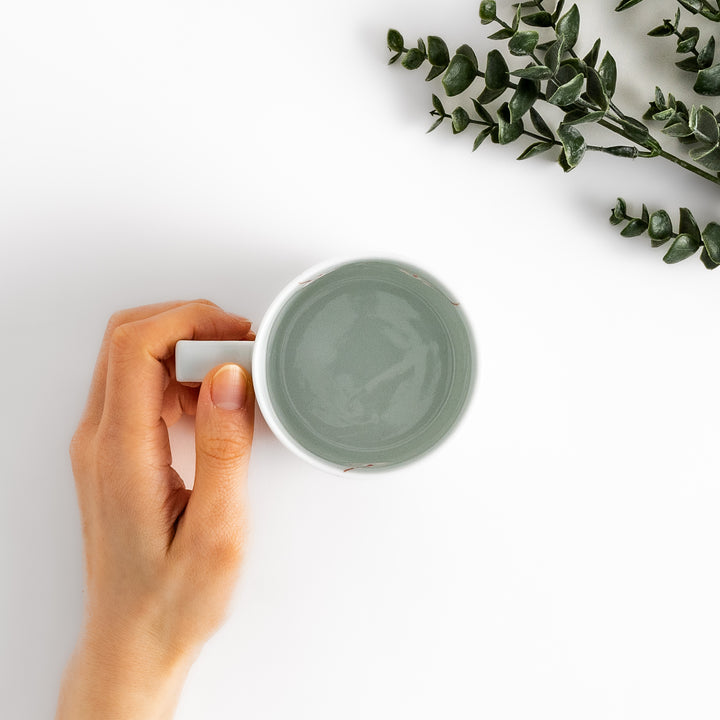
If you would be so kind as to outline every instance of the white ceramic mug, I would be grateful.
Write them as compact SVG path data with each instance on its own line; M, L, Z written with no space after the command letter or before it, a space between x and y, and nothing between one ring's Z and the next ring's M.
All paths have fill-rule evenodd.
M258 405L273 433L294 453L313 464L334 473L373 472L399 467L428 453L449 434L465 410L475 379L476 355L469 324L458 302L436 278L405 261L383 258L362 258L325 263L311 268L287 285L271 304L259 328L255 341L178 341L175 352L176 374L180 382L200 382L214 366L234 361L251 372Z

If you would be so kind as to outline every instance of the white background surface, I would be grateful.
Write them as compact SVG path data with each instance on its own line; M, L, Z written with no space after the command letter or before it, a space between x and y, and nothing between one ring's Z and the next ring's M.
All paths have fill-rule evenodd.
M276 292L304 267L340 254L392 251L438 273L461 297L479 340L483 366L474 402L460 430L430 459L390 477L339 479L308 467L281 447L259 422L250 479L253 527L250 552L229 623L210 641L187 682L177 717L252 720L390 718L651 720L718 717L720 508L717 314L720 278L695 260L666 267L647 239L623 240L605 219L616 195L672 210L690 204L702 223L718 218L715 188L659 160L634 162L592 155L568 177L545 157L515 164L521 145L470 152L472 136L427 135L430 90L421 73L386 67L385 32L390 25L412 38L439 33L452 48L470 41L483 57L491 47L477 18L477 0L220 1L3 1L0 5L0 287L3 481L0 487L0 716L35 720L52 716L61 671L80 627L82 599L81 536L67 446L80 414L106 318L116 309L168 299L206 297L258 321ZM673 42L641 37L660 13L649 6L616 16L608 3L583 2L582 48L601 34L619 61L622 106L640 116L657 81L691 99L687 76L672 68ZM191 465L188 427L173 436L182 469Z

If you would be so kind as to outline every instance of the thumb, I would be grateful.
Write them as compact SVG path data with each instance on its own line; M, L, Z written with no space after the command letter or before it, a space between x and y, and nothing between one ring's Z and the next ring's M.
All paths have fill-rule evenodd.
M206 533L212 528L230 530L244 525L246 504L246 479L253 435L255 399L251 379L243 368L235 364L225 364L214 369L205 377L199 393L195 424L196 466L195 481L186 512L190 517L185 521L202 523L202 532Z

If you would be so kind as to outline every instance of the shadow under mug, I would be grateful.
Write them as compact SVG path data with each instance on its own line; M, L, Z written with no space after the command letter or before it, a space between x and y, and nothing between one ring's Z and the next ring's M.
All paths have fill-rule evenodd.
M460 305L441 283L429 273L403 261L381 258L363 258L316 265L291 282L273 301L259 327L255 341L179 341L175 348L176 376L180 382L200 382L215 366L233 361L251 372L258 405L270 429L291 451L315 465L333 473L374 472L400 467L426 454L446 438L461 417L470 398L476 371L476 353L469 325Z

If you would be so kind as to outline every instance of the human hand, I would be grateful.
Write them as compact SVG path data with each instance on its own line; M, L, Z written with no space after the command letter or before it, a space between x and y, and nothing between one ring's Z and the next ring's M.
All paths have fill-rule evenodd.
M246 372L237 365L224 365L210 372L200 387L176 382L173 353L178 339L253 339L249 321L227 313L209 301L151 305L117 313L110 320L99 355L85 412L71 443L71 456L83 526L87 587L84 629L62 683L57 720L171 718L186 674L203 643L222 623L242 560L246 522L246 476L253 431L254 393ZM193 490L189 490L173 468L167 428L185 414L195 414L196 471Z

